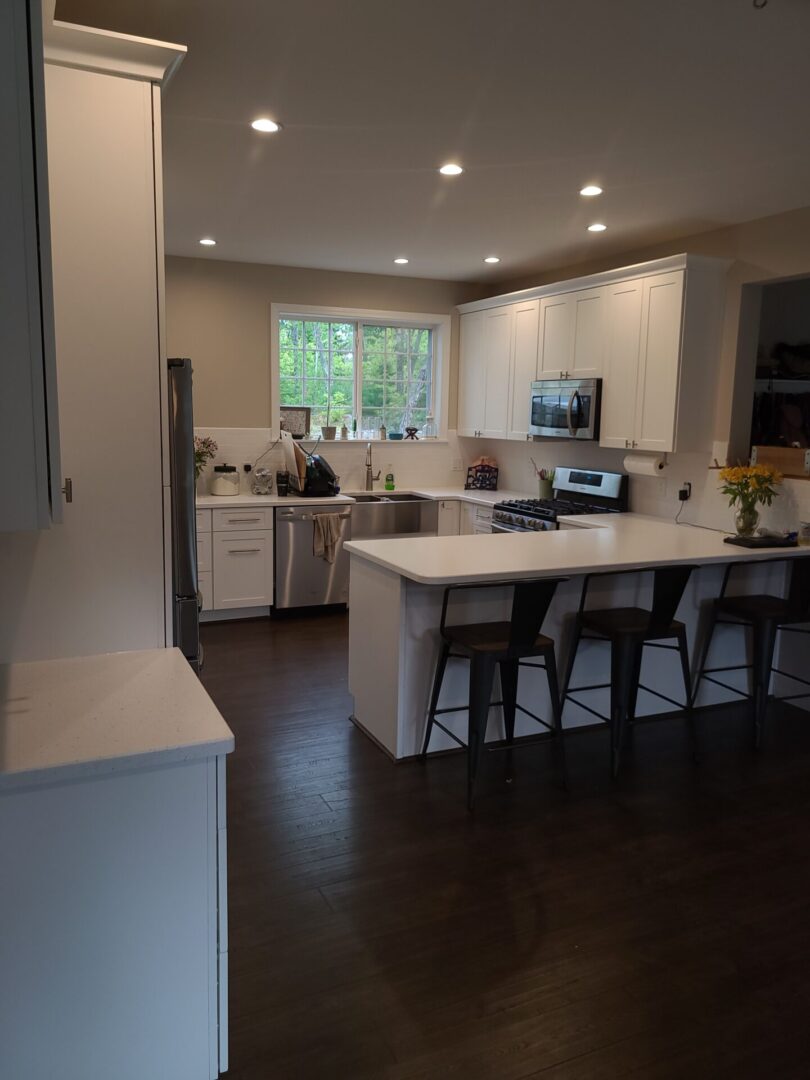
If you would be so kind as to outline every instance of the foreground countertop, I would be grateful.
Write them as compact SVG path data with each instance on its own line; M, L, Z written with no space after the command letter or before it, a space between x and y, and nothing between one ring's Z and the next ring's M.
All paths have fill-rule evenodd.
M578 528L536 533L514 533L429 537L348 542L344 547L355 558L362 558L419 583L439 585L475 581L563 576L648 568L663 565L723 563L810 555L810 549L747 549L723 543L724 534L712 530L675 524L668 520L630 513L560 518Z
M265 496L246 494L226 496L198 495L196 499L197 509L225 509L269 506L267 507L348 503L353 503L353 494L365 494L360 492L349 492L331 497L311 497L291 496L281 497L275 494ZM419 495L432 500L457 500L490 507L505 500L531 497L523 493L508 491L489 491L467 490L460 488L435 488L410 486L396 488L396 492ZM375 487L373 494L385 496L386 492L383 488Z
M232 751L235 738L179 649L155 649L68 659L0 665L0 789L203 758Z

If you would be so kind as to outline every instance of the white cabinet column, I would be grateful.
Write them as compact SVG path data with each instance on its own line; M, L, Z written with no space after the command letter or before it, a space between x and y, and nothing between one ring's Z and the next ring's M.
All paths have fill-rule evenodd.
M539 300L532 300L525 303L513 305L513 352L511 368L511 383L509 397L508 438L524 440L528 438L528 424L530 404L531 384L537 376L538 350Z

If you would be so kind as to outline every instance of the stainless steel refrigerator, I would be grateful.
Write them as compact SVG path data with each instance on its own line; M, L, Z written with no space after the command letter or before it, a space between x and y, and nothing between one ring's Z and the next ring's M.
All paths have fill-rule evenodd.
M168 424L171 490L174 644L180 648L192 666L199 671L202 664L202 651L199 638L199 614L200 606L198 594L195 489L195 466L192 394L192 368L190 359L168 359Z

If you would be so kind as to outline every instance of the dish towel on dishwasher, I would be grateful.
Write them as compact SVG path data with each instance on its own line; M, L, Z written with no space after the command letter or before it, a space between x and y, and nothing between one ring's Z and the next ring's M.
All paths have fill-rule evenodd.
M338 514L332 513L325 514L314 514L313 519L313 555L324 559L329 563L334 563L336 547L340 536L340 518Z

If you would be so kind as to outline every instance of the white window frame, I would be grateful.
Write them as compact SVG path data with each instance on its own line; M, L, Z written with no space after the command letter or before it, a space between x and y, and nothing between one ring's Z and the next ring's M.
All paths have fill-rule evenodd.
M415 313L368 309L270 303L270 412L272 437L278 437L280 417L280 324L281 319L322 320L374 323L380 325L413 329L430 329L432 333L432 408L440 439L447 439L449 406L451 316L434 313ZM360 409L360 402L355 402L355 408Z

